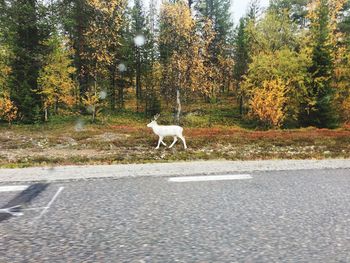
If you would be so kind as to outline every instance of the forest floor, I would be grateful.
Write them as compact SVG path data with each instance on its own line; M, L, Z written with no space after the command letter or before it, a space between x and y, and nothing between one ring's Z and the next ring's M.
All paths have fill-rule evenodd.
M216 122L214 117L209 124L201 118L196 119L195 114L189 115L184 123L184 134L189 148L185 151L180 140L171 150L163 146L158 150L154 149L157 143L157 137L146 125L148 120L140 117L131 117L126 113L119 116L102 119L98 123L92 124L86 118L70 117L39 125L14 125L10 128L4 124L0 124L0 167L54 166L76 164L103 164L160 162L221 159L232 160L297 159L350 158L350 126L344 126L334 130L312 128L285 130L275 130L261 131L244 128L223 122ZM172 142L172 138L166 138L165 141L168 145ZM167 123L166 119L161 118L160 123Z

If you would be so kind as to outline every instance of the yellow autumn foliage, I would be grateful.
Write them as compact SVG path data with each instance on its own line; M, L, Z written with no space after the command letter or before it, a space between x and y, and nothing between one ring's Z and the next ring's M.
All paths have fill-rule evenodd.
M101 110L101 106L103 106L103 102L102 102L98 93L92 90L86 92L84 97L82 98L82 102L84 106L85 106L87 110L92 116L92 121L94 122L96 118L99 114Z
M342 120L346 122L350 122L350 55L347 48L343 47L343 48L339 49L338 55L335 64L333 80L332 85L335 90L335 100L334 98L335 108L337 109L340 116Z
M186 93L186 90L204 95L207 98L215 100L217 92L224 81L228 76L224 74L232 69L226 67L232 63L221 58L222 68L217 67L217 65L213 63L213 59L209 51L215 36L212 22L209 20L203 21L201 29L198 28L187 4L183 0L175 3L164 3L161 10L161 17L162 25L159 39L161 44L167 46L170 51L169 59L163 67L163 79L167 88L164 93L166 97L174 97L176 88L178 88Z
M11 72L11 68L9 65L10 52L8 46L6 46L2 44L0 44L0 93L5 92L7 89L8 78ZM1 38L1 34L0 36Z
M347 123L350 123L350 95L348 96L343 100L341 105L343 121Z
M90 51L82 54L85 59L95 62L95 68L88 70L93 77L97 74L96 71L102 70L103 66L112 64L114 59L114 54L108 51L117 48L120 44L120 33L119 31L123 22L123 11L127 4L127 0L87 0L87 3L94 14L94 19L91 19L88 29L85 33L86 41Z
M56 107L60 104L64 104L69 107L73 106L76 102L76 97L74 93L76 84L70 76L75 72L75 68L72 65L72 61L69 57L71 53L65 46L62 40L58 37L53 36L43 44L51 48L51 53L49 53L45 59L45 64L40 71L38 80L39 92L42 96L44 107L46 114L48 109L54 105Z
M175 3L163 3L160 13L161 15L161 20L163 21L164 25L161 32L159 42L166 44L172 44L176 43L179 47L187 47L186 44L190 43L192 38L194 37L193 33L195 28L195 22L191 15L190 9L189 9L187 4L183 1L179 1ZM180 45L183 44L183 46Z
M255 89L252 97L249 102L250 106L250 115L257 118L267 126L274 127L281 127L286 117L286 108L285 106L288 100L286 96L287 92L287 85L280 79L276 79L274 80L268 80L263 82L262 87Z
M17 117L18 110L11 99L10 100L9 94L5 92L0 98L0 119L6 120L11 126L12 121L16 119Z
M342 35L339 31L337 27L338 25L340 12L347 2L347 0L329 0L324 2L328 5L329 13L329 21L328 25L329 33L328 44L334 47L337 47L337 44L342 37ZM318 17L318 13L320 9L320 5L322 4L323 0L311 0L308 5L308 12L307 16L311 23L309 27L317 27L316 21ZM336 59L337 53L337 48L333 49L332 57ZM316 43L315 39L309 39L309 43Z

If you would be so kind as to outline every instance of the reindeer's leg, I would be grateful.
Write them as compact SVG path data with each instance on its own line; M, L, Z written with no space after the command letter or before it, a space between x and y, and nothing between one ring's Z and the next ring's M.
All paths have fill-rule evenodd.
M177 141L177 136L174 136L174 140L173 143L168 147L170 148L174 147L173 146Z
M166 143L163 142L163 136L161 142L164 146L167 146Z
M154 149L159 149L160 144L162 141L163 137L159 136L158 144L156 148Z
M184 148L187 149L187 147L185 139L182 134L181 136L178 137L182 140L182 141L184 145Z

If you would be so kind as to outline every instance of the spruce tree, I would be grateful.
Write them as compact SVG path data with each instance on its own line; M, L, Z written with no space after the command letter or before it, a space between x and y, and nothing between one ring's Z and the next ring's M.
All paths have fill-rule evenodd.
M65 34L69 37L70 43L73 47L74 51L74 65L77 70L76 74L79 85L79 93L81 99L86 92L87 92L90 79L89 77L89 73L85 67L89 64L88 60L84 58L83 54L88 52L88 48L85 35L88 29L89 21L93 18L91 9L88 5L86 0L57 0L57 11L62 29L63 29Z
M146 41L145 36L145 19L142 6L141 0L135 0L134 5L132 9L132 16L131 14L132 22L131 21L132 28L132 32L135 38L134 49L134 60L136 83L136 96L138 104L136 108L139 108L139 102L142 97L141 74L142 76L142 55L144 48L145 43L141 43Z
M231 7L231 0L198 0L196 4L197 13L196 15L200 23L204 23L206 19L212 20L213 27L215 34L215 38L211 46L211 52L214 59L218 57L218 56L222 51L223 46L227 45L232 35L232 31L233 25L230 11Z
M159 76L157 76L157 69L160 67L158 62L159 56L157 42L157 32L156 23L157 15L156 0L149 0L149 10L146 16L146 29L145 31L146 43L144 46L145 53L144 51L144 86L145 90L144 94L145 110L145 115L152 116L160 112L160 100L158 92L159 88Z
M309 2L309 0L271 0L270 2L269 9L271 9L277 12L281 13L281 11L287 11L290 15L291 20L296 23L301 27L305 27L307 23L307 6Z
M234 41L234 59L235 63L234 68L234 77L236 81L239 101L239 107L240 113L242 116L243 112L243 97L241 93L240 86L242 80L248 69L249 57L248 50L248 46L245 28L246 26L246 20L245 18L241 18L239 22L239 24L236 30L236 33Z
M21 116L24 122L32 122L37 118L42 106L40 95L36 91L38 87L37 80L40 67L40 48L39 43L41 39L38 27L37 8L38 8L36 0L15 0L9 8L9 14L11 18L12 44L12 48L14 56L11 67L12 69L10 89L11 96L19 110Z
M316 16L312 21L311 30L314 41L312 52L312 63L308 70L311 77L311 81L309 89L309 93L311 98L307 111L303 113L301 120L303 125L308 126L314 126L322 128L325 127L331 127L335 125L334 109L332 109L333 91L331 85L331 80L333 71L332 50L329 41L329 8L327 0L321 0L318 7L317 5Z
M339 31L342 33L345 38L344 41L346 44L348 49L350 49L350 0L349 0L347 4L345 4L345 5L341 13L342 13L341 19L338 26Z

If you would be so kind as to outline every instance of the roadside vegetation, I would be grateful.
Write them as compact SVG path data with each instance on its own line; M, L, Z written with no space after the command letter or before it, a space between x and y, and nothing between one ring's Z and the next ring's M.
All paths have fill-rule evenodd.
M146 1L140 0L2 0L0 4L0 167L65 164L148 162L159 161L213 159L245 160L279 158L349 158L350 88L350 0L272 0L263 9L258 0L250 1L245 15L235 24L231 18L231 0ZM175 149L154 150L156 138L145 126L152 116L161 113L160 124L178 124L184 127L189 149L184 151L178 143Z
M137 163L180 161L220 159L233 160L291 159L350 158L350 126L345 125L336 129L323 129L315 128L262 130L249 128L253 123L242 122L231 117L232 108L222 106L221 110L212 111L202 107L200 111L195 109L184 113L182 120L185 135L189 148L184 151L183 146L179 141L171 150L163 146L156 151L157 137L146 125L151 119L141 114L136 114L132 111L121 112L116 115L110 115L92 123L90 117L72 116L53 118L49 123L33 125L14 124L10 129L5 125L0 125L0 167L54 166L59 165ZM165 112L159 119L160 124L173 123L173 115ZM169 145L172 141L172 137L164 140Z

